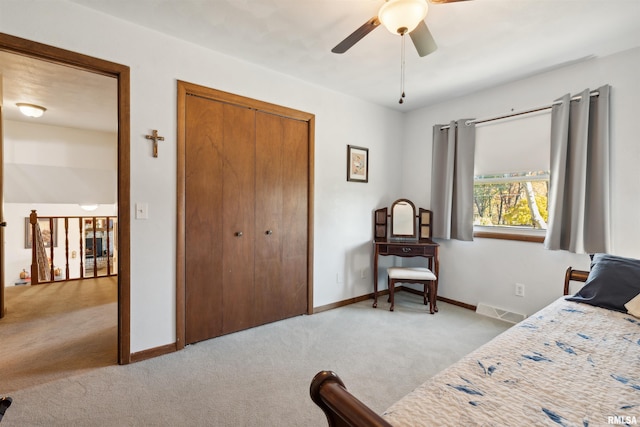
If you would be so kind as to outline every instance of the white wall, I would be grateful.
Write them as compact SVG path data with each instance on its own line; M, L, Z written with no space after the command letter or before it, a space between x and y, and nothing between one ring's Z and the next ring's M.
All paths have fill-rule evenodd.
M10 287L17 280L22 269L29 271L31 260L31 250L24 247L25 231L24 218L28 217L31 209L37 209L40 216L81 216L89 214L79 207L78 203L98 203L102 205L92 214L114 216L117 190L117 133L77 129L27 122L3 120L4 185L5 219L8 225L5 229L5 284ZM64 236L59 232L59 239Z
M64 1L1 0L0 31L17 36L126 65L131 68L131 202L149 203L149 220L132 220L131 229L131 351L135 352L175 342L176 180L176 79L182 80L316 114L314 225L314 307L371 292L371 272L366 280L351 272L370 267L371 216L374 209L388 204L399 196L401 177L396 173L401 162L403 117L400 113L351 98L161 34ZM346 144L369 147L370 171L368 184L346 182ZM153 128L166 138L160 146L158 159L151 157L144 136ZM343 278L341 284L336 281L338 274Z
M117 200L117 133L72 128L39 124L35 122L28 122L5 120L3 124L4 170L4 202L9 203L54 203L115 204Z
M637 73L640 68L640 48L603 58L594 59L491 89L482 91L407 114L403 182L407 195L419 205L430 206L430 187L432 136L432 125L460 118L486 118L546 105L567 93L575 94L586 88L594 89L605 84L611 84L611 129L612 213L613 253L625 256L640 258L640 229L637 225L637 215L640 210L638 167L640 155L636 125L640 84ZM550 251L543 249L542 244L477 238L474 242L441 241L439 295L472 304L483 302L498 307L525 314L531 314L561 294L563 273L568 265L588 270L589 260L587 255L577 255L562 251ZM515 282L527 285L525 297L521 298L514 295Z
M115 170L117 166L117 133L48 125L30 121L30 122L10 120L5 120L3 124L4 138L4 163L11 163L45 165L64 167L77 167L81 165L89 169L108 170Z

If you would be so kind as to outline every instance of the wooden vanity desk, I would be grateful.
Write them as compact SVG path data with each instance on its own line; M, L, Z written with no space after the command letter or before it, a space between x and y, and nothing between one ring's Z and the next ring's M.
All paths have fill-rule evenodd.
M405 241L374 241L374 298L373 307L377 307L378 279L378 261L380 256L420 257L427 258L427 267L434 273L436 277L439 277L438 244L430 240L416 241L411 242ZM436 280L436 293L437 295L438 280Z
M392 206L390 216L387 207L374 211L374 255L373 259L374 269L373 279L374 283L374 299L373 308L377 307L378 281L378 264L380 256L417 257L425 258L429 269L435 274L436 278L439 277L439 271L438 250L439 244L431 240L432 234L432 212L421 208L417 209L419 214L415 215L415 207L412 202L406 199L398 199ZM406 218L400 219L401 211L398 207L405 207L408 211ZM438 280L435 280L436 296L437 294ZM387 218L391 218L390 225Z

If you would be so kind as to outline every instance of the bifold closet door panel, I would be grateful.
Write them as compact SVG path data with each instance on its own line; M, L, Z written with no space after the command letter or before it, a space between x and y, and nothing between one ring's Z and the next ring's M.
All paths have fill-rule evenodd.
M223 192L222 202L223 210L222 257L223 261L222 284L223 316L223 334L239 331L256 325L254 305L255 301L254 270L255 212L255 126L256 114L254 110L229 104L224 104L224 118L223 131L224 135Z
M256 122L256 259L255 263L256 293L256 312L262 324L305 313L307 301L307 245L308 165L308 136L306 123L266 113L258 112Z
M309 135L308 122L288 119L283 121L284 141L286 155L284 159L283 192L286 195L283 200L282 214L283 222L286 226L283 231L282 252L283 264L287 266L285 287L282 294L283 318L307 313L307 301L308 285L307 281L308 265L308 234L309 184Z
M186 250L185 265L186 274L185 287L185 337L186 345L222 334L222 288L221 284L222 270L222 201L223 139L223 104L192 96L186 97L185 137L185 246Z
M284 152L282 117L262 112L258 112L256 116L256 242L255 250L256 314L260 323L267 323L282 319L281 295L283 283L286 279L283 275L282 242L284 224L282 219L283 193L283 173L285 150Z

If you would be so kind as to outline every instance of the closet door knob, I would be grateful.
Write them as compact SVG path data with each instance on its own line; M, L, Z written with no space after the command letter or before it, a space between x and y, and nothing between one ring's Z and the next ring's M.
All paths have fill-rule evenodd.
M243 236L243 232L241 231L239 231L234 234L238 237L239 237Z
M264 233L267 235L272 235L273 233L273 231L272 230L268 230Z

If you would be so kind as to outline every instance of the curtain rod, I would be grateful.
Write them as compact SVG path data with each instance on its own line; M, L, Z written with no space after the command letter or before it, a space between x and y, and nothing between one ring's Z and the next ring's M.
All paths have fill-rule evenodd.
M507 114L495 117L477 120L470 120L465 122L466 125L476 124L480 124L484 123L503 119L517 116L522 115L529 114L550 109L555 105L559 105L562 101L556 101L551 104L547 106L543 106L519 112ZM583 97L581 95L577 95L569 99L572 101L576 101L581 99ZM599 91L590 92L590 96L599 96ZM440 128L440 130L449 129L451 125L445 125Z

